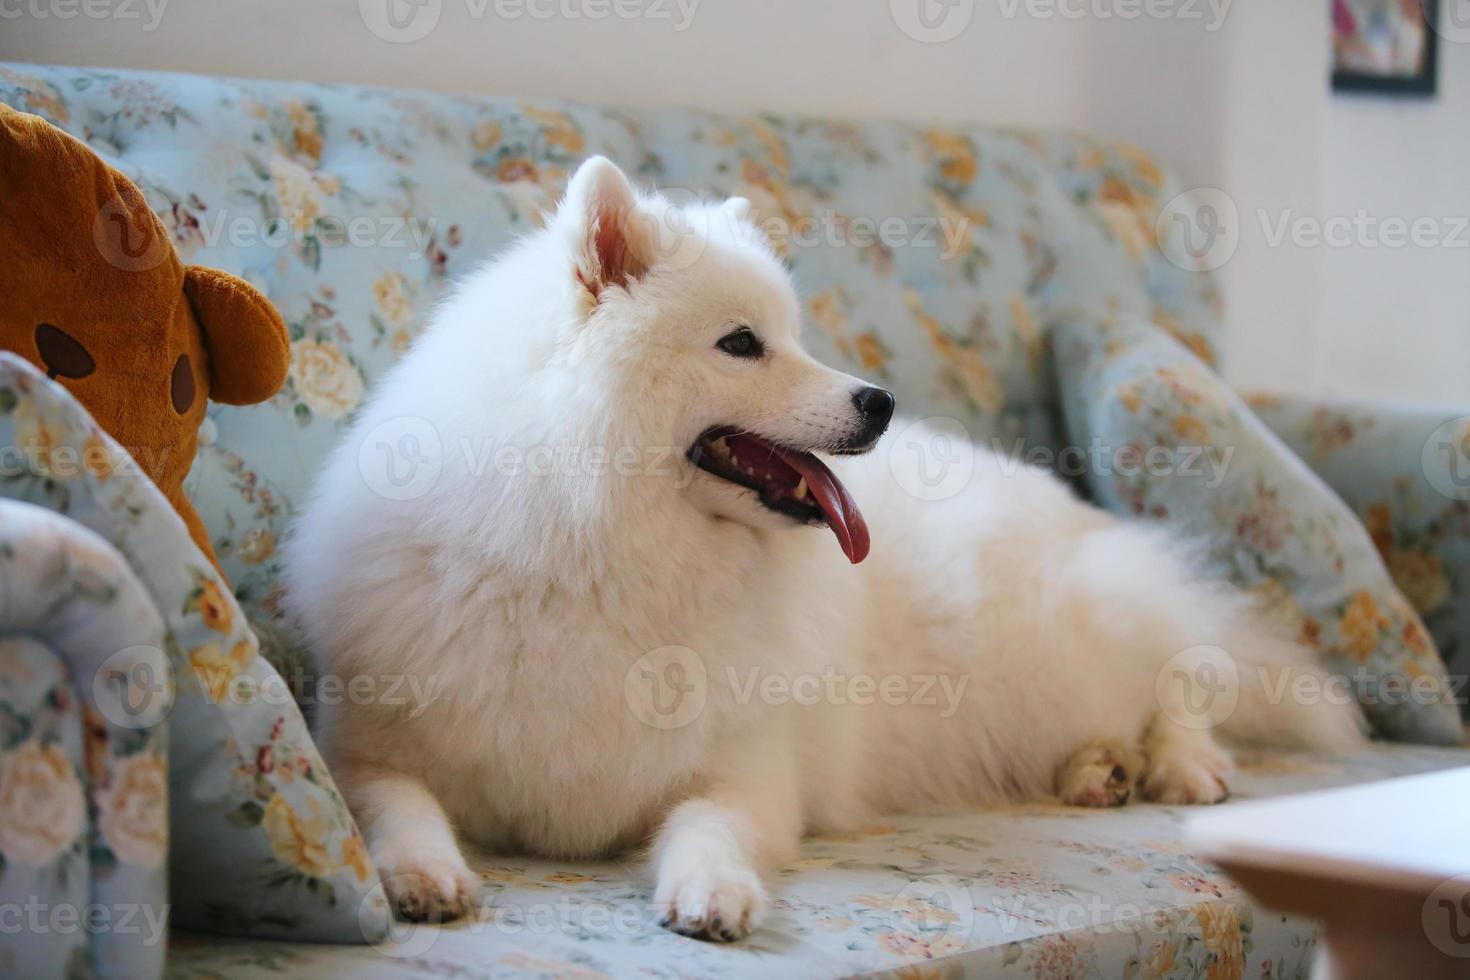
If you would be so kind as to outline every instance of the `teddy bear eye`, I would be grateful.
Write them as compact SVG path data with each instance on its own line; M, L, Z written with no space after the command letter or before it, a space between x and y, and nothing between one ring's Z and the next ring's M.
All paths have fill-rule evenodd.
M48 371L48 377L54 380L58 377L76 379L87 377L95 371L95 361L83 345L64 331L50 323L40 323L35 330L35 341L37 350Z
M174 367L171 378L171 396L174 409L180 415L184 414L194 402L196 390L190 359L187 354L181 354Z

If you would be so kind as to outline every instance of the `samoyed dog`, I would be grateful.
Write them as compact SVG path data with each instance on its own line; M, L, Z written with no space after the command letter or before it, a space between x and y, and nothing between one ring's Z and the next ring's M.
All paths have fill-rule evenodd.
M1241 597L1199 576L1178 544L1084 504L1056 479L976 450L974 474L962 491L936 502L908 492L919 458L880 441L895 407L891 394L813 360L800 346L800 304L782 265L759 236L744 200L683 206L637 190L611 161L595 157L580 167L549 223L467 278L372 395L329 461L288 545L289 604L326 671L349 684L361 677L423 698L345 698L319 707L322 748L362 828L395 909L406 918L451 918L470 905L478 884L460 845L578 860L643 849L651 866L654 905L669 929L706 940L735 941L760 924L770 902L761 875L793 859L803 834L857 830L886 813L1048 800L1083 806L1118 806L1135 795L1164 804L1210 804L1225 798L1232 763L1219 738L1339 748L1362 737L1355 707L1270 696L1282 671L1314 673L1307 652L1264 627Z

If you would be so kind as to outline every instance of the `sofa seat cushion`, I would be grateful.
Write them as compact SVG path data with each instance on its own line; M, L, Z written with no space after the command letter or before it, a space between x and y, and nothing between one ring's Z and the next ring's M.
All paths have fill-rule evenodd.
M723 947L683 938L659 929L646 883L628 862L580 864L486 858L476 862L486 882L486 908L475 920L442 928L399 926L395 940L375 948L240 941L178 935L170 951L171 974L181 977L365 976L590 977L612 976L833 977L876 971L903 971L904 976L1131 977L1292 977L1307 974L1315 951L1315 927L1254 907L1221 872L1191 856L1179 842L1190 809L1137 805L1104 812L1040 805L956 815L899 818L861 835L807 840L798 861L773 881L774 908L765 926L744 942ZM1470 750L1376 745L1347 758L1263 753L1243 758L1233 799L1258 798L1470 764Z

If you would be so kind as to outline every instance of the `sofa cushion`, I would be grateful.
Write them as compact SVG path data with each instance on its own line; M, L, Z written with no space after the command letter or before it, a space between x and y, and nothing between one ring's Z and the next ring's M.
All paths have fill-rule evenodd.
M670 109L620 110L554 103L124 71L0 65L0 100L40 115L86 141L142 187L186 260L251 278L283 313L294 346L290 382L267 407L211 406L189 490L228 575L252 615L279 609L276 543L327 451L372 384L394 362L448 286L537 220L581 158L599 152L675 196L745 194L788 261L807 303L808 341L819 358L895 390L903 414L956 417L978 438L1053 445L1055 406L1040 327L1065 308L1112 310L1149 317L1212 359L1221 332L1214 280L1173 267L1153 246L1155 214L1178 190L1171 177L1140 152L1078 134L774 116L739 116Z
M174 977L271 978L290 975L537 978L542 977L843 977L871 972L904 977L1300 977L1310 973L1318 939L1314 925L1255 908L1220 871L1192 856L1180 841L1191 809L1135 805L1104 811L1038 805L947 816L908 816L856 836L807 840L797 861L773 881L774 908L765 925L743 942L723 946L687 939L658 928L648 885L624 862L578 864L486 858L472 862L487 883L488 906L477 919L456 926L396 929L394 941L372 949L176 937L169 956ZM1467 765L1470 751L1380 745L1347 758L1275 754L1246 757L1233 783L1234 798L1255 798Z
M1458 745L1465 737L1442 661L1418 614L1394 584L1362 523L1332 490L1259 421L1217 375L1187 349L1148 322L1122 316L1102 323L1074 319L1054 326L1055 359L1070 440L1083 451L1081 472L1093 497L1111 510L1167 521L1208 546L1212 560L1239 585L1256 592L1302 641L1320 650L1325 664L1348 682L1342 691L1309 696L1356 695L1377 734L1391 739Z
M1470 459L1470 405L1444 406L1369 402L1320 397L1272 395L1246 396L1252 410L1337 492L1362 520L1394 580L1429 627L1453 679L1462 684L1470 677L1470 490L1465 463ZM1470 711L1470 691L1459 692L1462 715Z
M4 468L0 468L0 496L36 503L101 536L125 558L162 618L174 697L169 713L169 883L173 922L183 926L337 942L360 942L382 935L388 912L358 830L312 741L299 710L276 672L257 653L257 643L241 610L168 501L66 391L17 355L0 351L0 446L6 447Z
M0 976L155 976L162 972L169 905L167 891L166 709L168 704L162 618L123 556L98 535L45 508L0 498L0 792L0 906L8 916L0 949ZM85 914L94 916L94 928L66 928Z

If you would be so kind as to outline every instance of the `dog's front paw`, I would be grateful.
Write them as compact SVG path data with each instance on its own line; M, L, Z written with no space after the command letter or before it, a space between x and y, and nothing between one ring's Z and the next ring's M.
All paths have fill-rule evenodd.
M1151 801L1167 805L1208 805L1223 801L1229 794L1228 780L1234 767L1228 755L1215 746L1201 751L1171 751L1155 755L1149 759L1149 770L1143 782L1143 794Z
M415 922L447 922L466 916L475 903L481 882L459 855L448 856L426 856L411 858L382 858L378 862L381 878L391 906L400 918Z
M665 870L658 881L654 902L663 913L660 924L674 932L690 937L709 941L730 942L743 938L763 921L768 902L764 888L755 872L743 865L718 865Z

